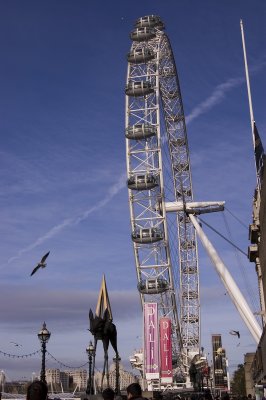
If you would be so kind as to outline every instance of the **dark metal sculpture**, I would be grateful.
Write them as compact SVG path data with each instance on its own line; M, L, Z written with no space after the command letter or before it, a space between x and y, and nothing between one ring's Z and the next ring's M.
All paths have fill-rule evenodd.
M109 343L111 343L116 355L116 359L119 359L119 356L117 346L117 332L115 324L113 323L108 309L106 308L104 312L102 317L96 315L94 316L92 311L90 308L89 317L90 323L90 327L89 331L91 332L94 337L94 349L95 349L94 353L92 371L92 383L94 380L95 358L97 344L98 340L101 340L103 344L104 354L104 363L101 384L101 391L103 387L103 380L106 373L107 384L109 388L109 378L108 357L108 353ZM119 390L119 388L116 389Z

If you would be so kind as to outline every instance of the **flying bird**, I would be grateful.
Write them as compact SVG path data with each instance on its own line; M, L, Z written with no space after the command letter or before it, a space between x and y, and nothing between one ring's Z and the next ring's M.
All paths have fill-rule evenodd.
M239 339L240 337L240 332L239 331L231 330L229 333L232 335L234 335L238 337Z
M31 274L31 276L36 273L36 271L40 268L45 268L47 264L45 262L50 253L50 251L44 255L41 260L33 270Z
M15 344L13 345L18 347L19 346L23 346L21 344L11 341L10 343Z

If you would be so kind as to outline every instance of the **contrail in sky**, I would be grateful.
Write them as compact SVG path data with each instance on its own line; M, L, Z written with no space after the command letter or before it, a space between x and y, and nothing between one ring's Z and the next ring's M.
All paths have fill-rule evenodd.
M195 107L186 118L186 123L188 124L201 115L207 112L224 99L226 93L235 87L239 86L245 82L245 77L240 77L236 78L231 78L227 80L223 83L217 85L209 97ZM266 66L266 62L262 61L255 66L250 69L251 72L254 73L258 72Z
M125 173L120 176L118 181L110 187L105 197L96 204L87 209L83 213L76 217L68 218L64 219L61 223L56 225L47 232L47 233L40 237L34 242L28 246L20 250L17 255L12 257L8 259L8 264L19 258L23 254L35 248L56 235L64 229L70 226L73 226L78 224L84 220L87 219L90 214L100 209L110 202L114 196L124 188L125 188L126 175Z
M225 82L217 86L209 97L194 108L186 118L186 123L188 124L201 115L207 112L212 108L218 103L222 101L228 91L233 88L242 84L245 80L244 78L232 78L230 79L229 79Z
M235 87L239 86L245 82L245 77L229 78L224 82L216 86L212 92L209 97L208 97L200 103L185 117L186 125L187 125L200 116L206 113L223 100L228 92ZM266 61L263 60L255 66L251 67L249 71L254 74L258 72L266 66ZM160 143L165 143L168 139L166 131L162 137L162 142Z
M126 174L123 174L115 184L110 187L105 197L95 205L86 210L80 216L65 219L59 224L50 229L47 233L40 237L34 242L28 246L22 249L14 256L8 259L8 264L19 258L23 254L35 248L56 235L64 229L70 226L73 226L88 218L91 213L100 209L112 200L113 197L125 187ZM240 85L245 81L245 77L240 77L236 78L231 78L221 84L217 85L209 97L195 107L186 118L186 123L188 124L203 114L207 112L224 99L228 91ZM254 74L265 67L266 63L265 61L250 69Z

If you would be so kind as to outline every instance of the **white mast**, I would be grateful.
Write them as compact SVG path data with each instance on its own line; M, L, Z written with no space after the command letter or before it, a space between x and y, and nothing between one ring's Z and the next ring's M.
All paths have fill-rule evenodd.
M246 79L248 95L249 104L250 116L252 132L253 141L254 149L255 147L254 126L254 119L252 102L250 86L249 73L248 68L246 51L245 44L244 29L242 20L240 20L240 24L242 39L243 50L245 67Z
M251 310L244 297L240 291L233 278L225 265L217 253L215 249L204 233L199 224L195 216L189 213L189 218L190 218L203 245L209 256L218 274L229 294L234 304L257 344L259 343L262 334L262 330L255 318Z
M248 96L250 115L250 120L251 124L252 136L254 152L256 154L256 145L255 130L254 132L255 126L255 122L254 118L252 102L250 84L248 67L245 43L244 31L243 22L244 21L240 20L240 24L242 40L243 50L245 68L246 80ZM255 158L255 165L256 169L257 181L258 188L260 188L260 179L256 163L256 155Z

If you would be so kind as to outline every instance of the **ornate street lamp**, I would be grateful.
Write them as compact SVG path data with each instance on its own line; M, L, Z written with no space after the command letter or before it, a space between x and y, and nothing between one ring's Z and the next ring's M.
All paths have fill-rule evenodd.
M89 377L87 381L87 386L86 393L89 395L94 394L93 380L92 377L92 360L95 354L95 349L91 341L90 341L89 345L86 349L87 355L88 353L89 363Z
M46 347L46 343L48 342L51 335L51 333L47 330L46 325L46 324L44 321L42 328L38 334L38 337L41 343L42 347L42 364L40 380L45 383L46 383L45 368L45 359Z
M117 354L113 359L113 360L115 363L116 378L115 383L116 381L115 387L115 391L116 395L120 395L120 378L119 363L121 360L120 356Z

